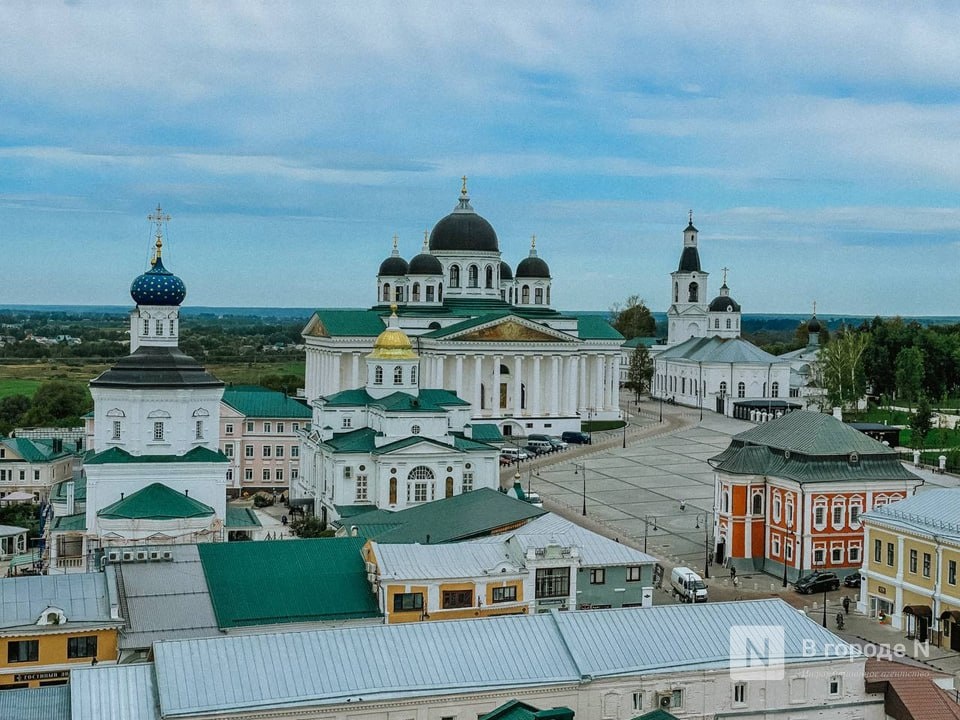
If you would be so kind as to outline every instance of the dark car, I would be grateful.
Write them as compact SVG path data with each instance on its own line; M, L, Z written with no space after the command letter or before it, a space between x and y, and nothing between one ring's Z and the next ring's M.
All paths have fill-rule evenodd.
M587 433L576 431L564 431L561 436L562 441L571 444L591 444L591 438Z
M861 587L861 582L862 578L859 573L855 573L848 575L844 578L843 583L844 587L853 588L857 588Z
M797 592L805 594L830 590L837 590L840 586L840 581L836 573L830 572L815 572L798 579L794 585Z

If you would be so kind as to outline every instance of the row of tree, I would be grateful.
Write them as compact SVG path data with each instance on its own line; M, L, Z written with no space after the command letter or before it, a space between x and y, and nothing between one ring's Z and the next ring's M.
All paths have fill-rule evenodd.
M38 387L32 398L22 394L10 395L0 399L0 434L7 435L13 428L38 426L53 427L76 427L83 424L81 417L93 409L92 398L86 384L60 379L54 379L43 383Z

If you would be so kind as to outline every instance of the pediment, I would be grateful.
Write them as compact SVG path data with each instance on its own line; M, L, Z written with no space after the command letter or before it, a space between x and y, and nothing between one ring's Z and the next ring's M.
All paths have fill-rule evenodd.
M458 452L454 447L446 445L440 444L436 441L431 442L425 438L424 440L393 449L388 448L391 442L381 448L380 452L385 455L389 455L393 457L401 457L407 455L411 456L438 455L447 455Z
M575 338L545 326L522 319L515 316L510 316L477 328L472 328L461 333L449 336L445 340L473 341L547 342L554 343L559 341L566 342L574 342Z
M301 336L324 337L330 337L329 332L320 318L318 314L314 314L301 332Z

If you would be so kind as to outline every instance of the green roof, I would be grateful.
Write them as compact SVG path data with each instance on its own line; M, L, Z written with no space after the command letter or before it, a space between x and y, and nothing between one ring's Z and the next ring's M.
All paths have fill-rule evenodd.
M648 348L649 348L657 344L659 339L656 337L641 337L637 336L629 339L624 342L621 347L632 349L642 346Z
M377 432L370 428L362 428L345 433L336 434L330 439L323 442L336 453L360 453L387 454L416 444L425 443L445 448L449 450L450 446L432 438L418 435L404 437L378 447L376 444ZM496 449L493 445L465 438L456 433L453 437L454 443L452 449L461 452L473 452L490 451Z
M370 504L357 504L353 505L335 505L337 512L341 519L347 519L375 510L377 506Z
M605 317L597 315L582 315L578 317L578 338L583 339L616 340L623 341L623 337L608 321Z
M255 512L251 508L231 506L228 505L226 509L225 527L228 529L239 529L255 527L261 527L261 523Z
M104 508L97 513L99 517L107 519L126 519L159 520L192 518L213 516L215 512L213 508L171 488L161 483L154 483Z
M661 709L657 709L643 715L633 718L633 720L678 720L678 718L674 715Z
M72 515L60 516L55 518L52 530L55 532L86 532L85 513L77 513Z
M376 594L372 592L361 551L366 541L361 537L348 537L254 542L204 543L197 546L218 625L222 629L246 626L380 617Z
M468 330L472 328L502 319L516 314L509 310L503 311L491 312L467 319L457 323L424 334L422 337L429 338L439 338Z
M382 318L383 311L371 310L321 309L315 312L315 317L321 322L328 336L352 336L377 337L383 332L386 326Z
M816 482L898 480L921 482L919 478L904 468L894 450L848 426L829 415L803 411L795 411L734 436L727 448L708 462L716 469L733 475L766 475L785 478L801 482Z
M85 502L86 496L86 476L81 474L72 479L74 483L74 498L75 502ZM69 479L56 483L53 487L51 495L51 502L66 502L66 489L67 483L72 481Z
M539 710L535 707L524 702L514 699L485 714L479 715L478 720L572 720L574 716L574 711L566 707L558 707L545 710Z
M470 425L472 430L471 435L473 440L482 442L493 443L502 443L504 438L498 426L492 423L474 423Z
M96 454L85 461L87 465L126 463L130 464L149 463L178 463L189 462L194 463L229 462L225 455L218 451L211 450L203 446L199 446L192 449L183 455L133 455L122 449L114 447Z
M421 389L418 395L397 391L381 398L372 398L363 387L343 391L324 398L324 407L364 407L371 406L394 412L418 412L431 413L444 412L447 408L469 406L468 402L458 397L455 392L442 389Z
M246 386L232 386L225 389L222 401L245 416L251 418L283 418L302 419L311 417L311 410L303 403L280 392L271 390L260 386Z
M53 440L47 439L32 439L15 437L0 439L0 445L4 446L20 456L27 462L34 463L50 462L72 455L70 451L61 450L56 452L53 448Z
M438 500L395 512L379 509L351 518L349 525L357 525L359 534L380 542L393 543L427 542L427 535L431 544L449 542L487 535L503 527L523 524L546 513L543 510L492 489L484 488L478 490Z

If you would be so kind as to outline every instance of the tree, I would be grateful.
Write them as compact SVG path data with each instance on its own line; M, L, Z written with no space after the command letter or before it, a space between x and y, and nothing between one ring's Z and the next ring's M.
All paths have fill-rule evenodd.
M638 344L631 357L630 364L628 370L626 386L635 392L637 403L639 399L640 394L648 390L652 379L654 369L652 360L648 350L644 345Z
M925 395L921 395L918 402L916 412L911 416L910 425L912 432L912 440L914 448L923 447L926 435L930 432L932 425L932 410L929 401Z
M331 530L328 530L325 522L319 516L309 516L304 518L295 520L290 524L291 533L301 538L307 538L330 537L335 533Z
M855 407L860 398L865 394L866 382L863 366L863 355L870 341L870 332L845 331L836 335L820 352L819 360L821 381L831 404L845 409Z
M630 295L623 307L618 303L614 304L610 310L611 317L610 324L627 339L638 337L653 337L656 333L656 322L651 313L639 295Z
M40 385L34 395L31 408L22 416L21 421L24 425L39 426L43 425L64 426L75 426L81 424L80 417L92 409L93 404L89 391L83 384L64 380L50 380Z
M11 429L19 425L22 417L30 408L31 404L30 398L22 394L15 394L3 398L0 402L0 433L5 434Z
M924 352L918 347L909 347L901 350L897 356L895 363L895 374L898 397L908 401L908 409L912 409L912 404L923 393L924 373Z

